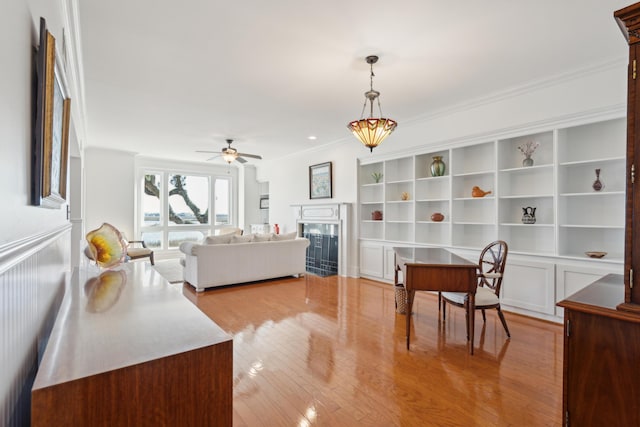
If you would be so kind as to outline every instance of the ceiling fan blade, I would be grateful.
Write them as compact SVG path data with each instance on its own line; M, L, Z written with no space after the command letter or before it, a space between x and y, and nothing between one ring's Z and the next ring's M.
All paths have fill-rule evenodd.
M209 151L201 150L197 150L194 152L203 153L219 153L219 151Z
M243 163L243 164L247 162L248 161L241 157L236 157L235 161L236 159L239 163Z
M260 159L262 159L262 157L258 155L249 154L245 153L236 153L240 156L251 158Z
M216 155L207 159L206 160L206 161L210 161L217 158L221 157L220 155Z

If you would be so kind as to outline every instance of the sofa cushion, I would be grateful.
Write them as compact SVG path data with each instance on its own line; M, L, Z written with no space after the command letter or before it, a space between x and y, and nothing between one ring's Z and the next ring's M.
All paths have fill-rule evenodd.
M263 233L265 234L259 233L257 233L253 235L253 240L251 241L258 242L264 242L272 240L273 236L273 234L271 233Z
M222 234L224 235L211 236L207 236L205 239L204 244L212 245L213 244L226 244L230 243L235 234Z
M249 234L247 235L243 235L241 236L237 235L233 235L232 234L230 243L232 244L239 243L247 243L252 241L253 235L254 234Z
M242 235L244 231L240 228L236 227L226 227L218 230L218 235L224 235L229 234L238 235Z
M272 240L278 241L289 240L293 240L297 237L297 233L298 232L294 231L289 233L283 234L274 234Z

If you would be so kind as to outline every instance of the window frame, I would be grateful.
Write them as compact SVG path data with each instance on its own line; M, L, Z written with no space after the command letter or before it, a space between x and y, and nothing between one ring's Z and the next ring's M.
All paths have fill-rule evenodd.
M178 165L174 164L169 165L159 159L153 160L140 161L136 169L136 204L134 226L135 235L141 237L146 232L159 232L161 236L160 241L160 247L155 247L154 250L161 251L178 251L178 246L171 247L169 240L170 233L177 231L201 231L204 237L215 234L219 228L238 226L237 171L233 174L226 168L185 164ZM176 174L187 176L195 176L208 178L209 186L209 224L169 224L169 177ZM162 183L160 198L160 220L158 225L144 225L143 201L144 195L144 182L145 176L151 174L159 175ZM229 224L216 224L215 215L215 182L220 179L228 181Z

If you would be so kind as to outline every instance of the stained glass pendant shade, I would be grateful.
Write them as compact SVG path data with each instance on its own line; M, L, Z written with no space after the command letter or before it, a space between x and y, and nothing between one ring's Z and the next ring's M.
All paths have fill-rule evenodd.
M347 126L358 140L371 150L381 144L385 138L391 134L397 126L397 122L393 119L383 118L379 98L380 92L373 90L373 79L374 75L372 66L378 61L378 56L367 56L366 61L371 66L370 79L371 83L370 90L365 93L365 101L362 112L363 114L368 100L370 104L370 114L369 118L362 118L362 113L360 119L350 122ZM373 118L373 103L377 99L380 112L380 118Z

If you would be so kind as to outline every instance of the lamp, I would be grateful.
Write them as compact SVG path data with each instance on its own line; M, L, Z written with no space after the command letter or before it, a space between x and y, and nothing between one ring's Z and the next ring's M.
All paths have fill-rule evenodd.
M236 149L229 147L223 150L224 152L222 156L225 161L230 164L231 163L238 157L238 154Z
M370 79L371 83L370 90L365 93L365 100L360 119L350 122L347 126L358 140L371 150L381 144L384 139L397 127L397 121L382 117L382 112L379 98L380 92L373 90L373 64L378 61L378 56L372 55L366 57L366 62L371 66ZM373 103L377 98L380 114L380 118L373 118ZM367 99L370 103L370 113L369 118L363 118L365 107L366 109Z

